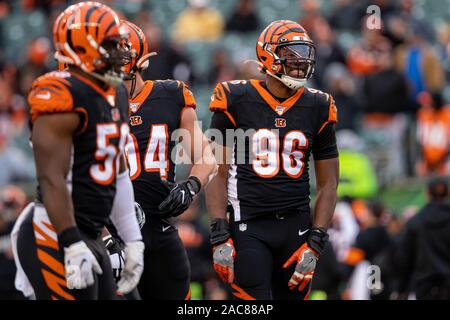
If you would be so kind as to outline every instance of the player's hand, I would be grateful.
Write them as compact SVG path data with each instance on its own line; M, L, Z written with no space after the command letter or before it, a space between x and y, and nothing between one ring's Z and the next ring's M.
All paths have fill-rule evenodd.
M191 176L186 181L179 183L173 183L167 180L163 180L163 184L170 190L170 192L166 199L159 205L158 209L160 214L164 217L174 217L179 215L183 213L189 206L192 202L195 195L199 192L201 188L201 184L200 180L196 177Z
M283 266L283 268L287 268L296 262L295 270L288 283L289 289L294 290L298 286L298 291L303 291L312 279L319 255L313 250L309 247L307 243L304 243L300 248L296 250L292 256L287 260Z
M64 258L65 268L67 287L70 289L83 289L94 284L95 277L94 276L94 272L98 274L102 274L102 270L94 255L84 241L78 241L64 248Z
M213 247L213 266L216 272L222 280L226 283L233 283L234 279L234 260L236 253L233 242L230 235L228 221L225 219L217 218L212 220L210 228L211 240L210 240Z
M327 242L329 237L326 231L322 228L312 228L309 234L307 241L296 250L288 260L284 263L283 268L287 268L293 264L296 263L295 269L293 274L288 282L288 286L290 290L294 290L297 286L299 291L303 291L308 285L312 279L319 257L323 250Z
M234 279L234 266L235 250L233 242L231 238L226 241L226 242L219 245L213 247L213 263L214 269L221 279L226 283L233 283Z
M137 286L141 277L144 267L144 249L145 247L143 241L133 241L125 244L124 252L125 256L125 265L121 275L121 279L119 280L118 285L117 293L120 295L127 294Z

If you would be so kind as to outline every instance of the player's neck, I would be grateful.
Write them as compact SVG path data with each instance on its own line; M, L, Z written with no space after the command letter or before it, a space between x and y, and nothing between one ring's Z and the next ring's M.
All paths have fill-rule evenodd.
M296 90L293 90L287 87L282 83L278 80L273 78L274 77L267 76L266 79L266 85L269 92L274 96L280 98L287 98L295 94Z
M130 97L131 99L137 96L143 89L145 85L145 83L140 74L136 72L135 81L129 80L125 81L125 84L127 88L129 93L130 93Z

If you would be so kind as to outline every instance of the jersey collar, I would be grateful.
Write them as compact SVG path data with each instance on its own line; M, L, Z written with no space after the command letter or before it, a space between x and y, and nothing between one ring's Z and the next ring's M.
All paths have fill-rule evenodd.
M260 80L250 80L252 85L267 104L280 116L281 116L291 108L299 99L302 95L304 91L304 87L300 88L296 93L284 101L282 102L278 101L272 94L261 85Z

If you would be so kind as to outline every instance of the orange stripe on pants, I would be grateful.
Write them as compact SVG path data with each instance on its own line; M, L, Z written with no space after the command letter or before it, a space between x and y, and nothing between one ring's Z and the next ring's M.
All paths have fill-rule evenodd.
M247 293L241 288L235 284L231 284L231 287L237 292L233 292L233 295L240 299L245 300L256 300L255 298L251 296Z

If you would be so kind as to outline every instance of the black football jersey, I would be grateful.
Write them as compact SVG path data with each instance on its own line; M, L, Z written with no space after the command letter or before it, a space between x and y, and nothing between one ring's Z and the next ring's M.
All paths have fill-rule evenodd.
M175 166L172 156L176 141L172 139L172 134L180 125L182 110L186 108L196 108L195 100L191 92L183 82L172 80L162 80L160 81L146 81L144 87L138 95L130 100L130 114L129 118L130 130L130 138L127 147L127 157L136 200L147 214L156 212L160 203L167 197L169 191L162 183L162 179L174 182L175 172Z
M66 179L69 191L72 197L76 222L78 227L92 236L97 236L107 221L111 211L116 191L116 180L119 155L124 152L129 130L128 125L128 92L125 86L121 85L116 88L110 87L106 90L78 74L65 71L49 72L40 77L34 82L28 98L31 109L31 118L33 123L40 115L63 112L78 112L82 123L73 138L73 147L70 171Z
M337 149L325 155L315 148L315 143L324 129L337 121L336 107L332 97L328 94L314 89L303 87L285 101L278 101L264 86L264 82L256 80L221 82L216 87L210 101L210 110L215 112L210 127L224 130L216 125L216 117L226 115L230 129L241 129L247 134L242 138L234 138L231 147L233 151L228 180L228 200L233 207L235 221L246 220L263 214L284 212L288 210L309 210L310 195L308 163L312 152L316 160L337 157ZM323 147L321 142L320 150L330 150Z

